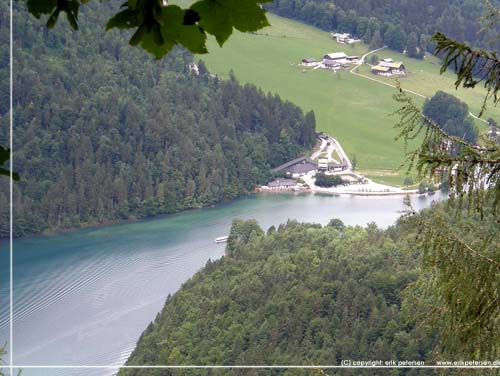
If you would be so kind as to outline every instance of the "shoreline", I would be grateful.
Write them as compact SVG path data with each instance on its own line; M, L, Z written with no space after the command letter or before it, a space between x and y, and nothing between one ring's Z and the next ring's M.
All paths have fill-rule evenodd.
M427 193L419 193L418 190L414 189L406 191L400 191L396 192L392 191L387 192L379 191L374 192L352 191L343 190L333 191L328 189L318 189L314 190L310 188L306 189L296 190L290 189L270 190L266 190L259 188L254 191L255 194L320 194L336 196L362 196L367 197L402 196L410 195L415 196L421 196L430 195Z
M276 176L274 180L253 190L259 192L296 192L319 193L334 195L367 196L402 196L422 194L419 190L408 187L403 188L376 182L354 171L354 166L345 152L338 140L320 131L317 135L317 140L311 157L297 158L273 169L272 172L281 172L280 177ZM318 175L340 178L335 184L325 184L315 185Z
M243 198L255 194L319 194L333 196L349 196L372 197L387 197L412 195L417 196L425 196L429 193L419 193L416 189L405 191L390 191L386 192L382 191L354 191L346 189L332 188L323 188L315 187L315 189L307 188L296 190L290 189L266 190L259 186L249 193L228 201L221 201L210 205L194 208L183 209L172 213L163 213L145 217L132 217L124 219L111 219L100 221L83 223L77 227L63 228L48 228L36 233L32 233L21 236L14 237L14 239L23 239L40 237L61 235L81 230L90 229L94 229L124 223L132 223L147 220L152 220L166 216L173 215L194 210L206 209L214 207L218 205L230 203L237 199ZM0 237L0 241L9 239L8 235L7 237Z
M166 216L174 215L186 212L197 210L212 208L218 205L230 203L235 200L247 197L253 194L254 190L230 200L223 200L216 203L198 207L193 207L179 210L174 212L166 213L159 213L154 215L142 217L132 216L128 218L108 219L102 221L88 222L82 223L78 226L65 228L59 227L48 228L38 232L30 233L20 236L13 236L13 239L23 239L39 237L60 235L77 231L88 229L97 229L102 227L115 225L125 223L133 223L143 221L152 220ZM4 237L0 237L0 241L9 240L9 235Z

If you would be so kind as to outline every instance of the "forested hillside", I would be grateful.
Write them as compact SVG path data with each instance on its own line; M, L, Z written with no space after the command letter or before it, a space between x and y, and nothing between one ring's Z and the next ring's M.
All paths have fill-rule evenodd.
M403 218L394 226L384 231L371 223L365 228L344 226L340 220L334 219L325 227L291 221L277 228L271 227L266 235L255 221L234 220L226 250L226 256L214 262L210 261L173 296L169 296L163 309L143 333L127 364L171 365L206 364L228 365L241 364L310 365L341 364L342 359L373 360L424 361L426 365L435 365L437 360L482 358L477 349L490 338L499 339L489 326L481 327L484 338L463 330L456 331L456 322L448 322L440 316L448 303L422 295L422 287L432 279L428 269L422 270L422 257L432 263L433 256L423 256L425 239L420 238L417 222L443 218L451 232L459 232L462 239L476 245L477 239L498 238L500 230L495 216L489 211L482 220L476 214L460 218L452 205L440 204L414 217ZM150 370L128 369L121 371L120 375L181 375L180 370ZM434 375L434 370L401 369L392 369L390 375ZM387 375L387 369L347 370L341 374ZM463 333L473 339L469 348L457 339ZM442 346L444 337L453 339L455 348ZM498 251L498 244L491 246L492 255ZM297 374L296 370L288 370L282 374ZM485 370L485 374L497 374L496 370ZM446 374L468 374L457 372L447 370ZM453 301L457 296L446 296ZM313 374L304 370L300 374Z
M302 224L291 221L275 230L271 228L266 236L255 221L244 222L237 220L233 225L226 251L226 257L214 262L209 261L204 269L187 282L173 297L169 297L163 310L143 333L136 348L128 361L127 365L150 364L176 365L189 364L245 365L274 364L297 365L340 364L342 359L431 360L437 342L435 334L422 326L412 324L410 305L403 308L401 292L418 276L413 252L406 252L411 238L400 229L384 231L372 224L365 228L344 227L341 221L335 219L322 229L320 225ZM178 375L175 370L131 370L122 371L119 375ZM378 369L365 374L386 374L386 370ZM403 369L393 374L417 374Z
M298 19L328 31L334 30L351 33L369 43L379 38L392 49L402 51L407 48L411 51L415 51L415 47L423 47L432 52L433 46L428 43L428 38L437 31L441 32L452 38L465 42L477 47L489 47L498 49L500 43L497 36L500 31L497 26L480 33L482 26L479 21L485 9L485 3L480 0L419 0L411 1L389 0L380 1L376 0L275 0L265 6L270 10L285 17ZM423 57L420 53L414 57ZM499 2L494 0L494 5Z
M15 185L14 200L14 232L16 236L37 232L47 228L73 227L118 219L136 218L208 205L245 194L268 178L269 169L301 154L314 143L315 122L314 113L304 115L298 107L275 96L267 95L249 84L243 87L234 80L221 81L209 74L201 62L199 77L186 69L193 57L185 51L176 50L161 61L155 61L143 52L128 45L128 35L117 31L105 33L103 27L112 7L105 3L93 4L84 7L79 30L73 33L62 20L53 32L23 10L21 4L15 4L14 21L14 169L21 174L21 182ZM0 7L2 85L8 82L8 7L5 2ZM0 101L0 143L7 144L9 97L3 89ZM0 236L8 235L8 205L1 205ZM8 203L8 181L4 178L0 183L0 202Z

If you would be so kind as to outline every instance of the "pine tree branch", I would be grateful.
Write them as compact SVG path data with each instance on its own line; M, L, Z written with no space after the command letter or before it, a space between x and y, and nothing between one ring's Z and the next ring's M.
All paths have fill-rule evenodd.
M488 100L492 98L495 106L500 99L497 92L500 88L500 60L498 57L497 52L478 49L473 49L467 45L449 38L440 32L438 32L432 36L431 40L437 42L435 54L442 58L441 74L448 70L448 68L452 68L457 76L455 83L455 87L473 88L479 83L484 82L484 86L487 91L479 117L483 114Z
M459 235L456 230L457 226L449 226L449 220L437 211L427 213L410 215L406 219L410 225L419 230L415 243L422 250L424 273L410 291L413 298L418 300L417 304L425 315L414 315L419 322L431 322L442 334L446 351L452 354L466 353L475 357L496 357L500 350L498 341L500 310L500 301L498 291L500 280L500 265L498 243L486 241L497 238L499 232L493 227L489 230L478 232L471 227ZM466 240L467 233L471 238ZM494 226L491 221L488 226Z
M408 170L415 168L421 178L428 176L433 179L446 177L449 181L452 188L452 195L458 196L461 201L468 191L469 207L475 206L482 216L484 203L492 197L494 213L500 204L500 146L492 141L485 141L486 147L473 145L458 137L452 136L446 133L439 124L428 117L422 111L404 91L399 90L394 96L395 101L403 105L394 114L399 117L399 121L395 126L401 130L396 139L403 139L404 141ZM408 150L410 142L420 137L424 138L418 149Z

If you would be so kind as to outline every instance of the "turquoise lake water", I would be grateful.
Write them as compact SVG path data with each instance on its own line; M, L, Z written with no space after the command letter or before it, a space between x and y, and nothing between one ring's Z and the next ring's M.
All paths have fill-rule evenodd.
M382 228L393 224L404 209L403 197L360 197L301 194L270 194L252 196L210 208L190 211L133 223L124 223L48 236L32 237L14 240L13 333L14 365L122 365L133 349L141 333L162 307L168 294L172 294L210 259L217 259L223 255L225 244L214 244L215 237L227 235L233 218L256 218L263 229L286 222L290 218L305 222L325 224L332 218L339 218L349 225L362 225L374 221ZM9 340L9 242L0 240L0 345ZM114 375L113 369L25 369L23 375ZM432 200L441 199L440 194L427 197L412 197L414 208L420 209L429 206Z

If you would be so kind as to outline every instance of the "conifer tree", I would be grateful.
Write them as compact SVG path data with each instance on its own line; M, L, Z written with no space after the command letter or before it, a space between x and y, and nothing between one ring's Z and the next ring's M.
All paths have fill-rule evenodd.
M461 232L451 228L449 221L439 215L417 216L410 212L406 219L420 231L414 246L423 251L422 261L423 273L412 291L424 308L421 313L427 321L430 317L442 335L444 350L449 354L476 359L495 359L500 353L500 244L498 240L500 193L500 146L497 142L484 138L480 147L443 131L444 126L423 113L400 87L394 98L403 106L396 112L400 118L397 126L401 131L399 136L406 144L418 137L423 137L423 142L418 148L407 152L409 170L415 166L421 177L427 177L435 181L446 181L451 193L450 209L455 211L457 216L479 216L483 221L481 226L474 226L471 237L466 235L467 224ZM487 91L483 106L483 111L487 103L495 106L499 99L497 94L500 84L500 62L497 51L479 50L449 38L438 32L431 39L437 43L436 53L443 58L441 72L451 68L457 76L456 87L474 88L478 83L483 83ZM487 1L490 11L488 19L493 23L500 21L500 12Z
M371 40L369 48L372 50L377 49L383 47L384 44L379 30L375 30L375 31Z
M427 49L427 43L428 39L426 35L425 34L421 34L419 44L419 52L420 58L424 58L425 57L425 53Z
M406 48L408 57L416 58L419 56L417 36L415 32L411 32L409 35Z

